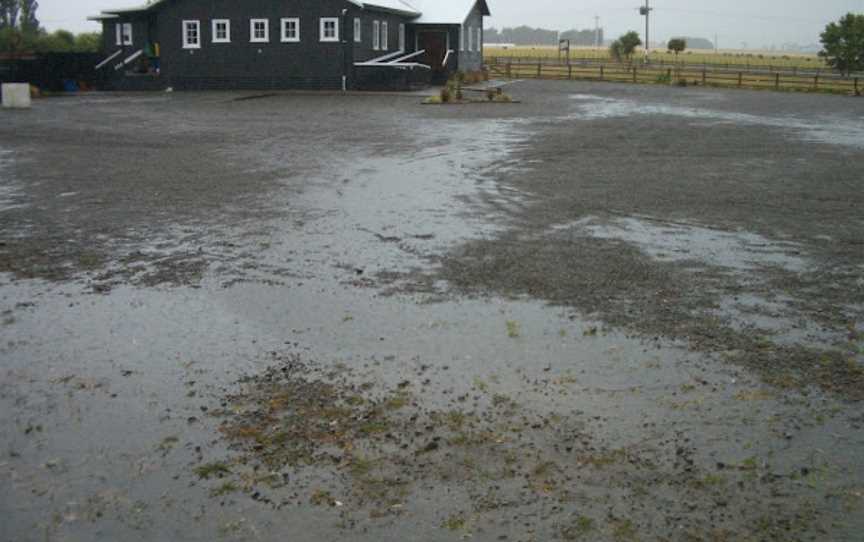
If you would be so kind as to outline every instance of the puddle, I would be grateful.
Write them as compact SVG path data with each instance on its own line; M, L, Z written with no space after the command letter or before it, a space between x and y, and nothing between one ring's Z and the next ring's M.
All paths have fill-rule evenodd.
M668 343L632 338L535 301L462 301L431 304L372 296L364 289L344 289L321 277L290 289L250 283L225 290L205 280L205 289L115 289L110 296L77 297L66 288L38 295L38 307L16 309L16 322L0 329L4 377L0 387L0 406L5 413L0 435L11 458L0 461L0 475L13 482L0 498L0 509L11 512L10 533L36 527L57 537L90 532L95 522L104 536L127 540L132 532L160 537L179 530L189 540L213 540L235 521L247 526L228 539L248 539L246 528L267 529L271 536L290 536L300 523L317 539L343 535L359 540L394 540L387 525L413 525L427 539L437 538L449 515L475 509L469 530L481 526L486 533L540 532L551 539L565 509L548 510L547 500L578 498L581 512L602 522L609 505L625 507L627 517L651 530L640 511L647 501L685 491L690 498L664 502L664 513L677 514L684 501L711 510L715 492L693 493L678 471L687 460L694 479L727 480L735 508L746 505L735 479L752 495L788 488L782 476L769 485L736 469L718 474L716 464L745 465L761 473L796 471L810 466L809 450L860 447L862 434L846 431L834 438L844 421L832 419L833 405L812 398L799 402L774 396L745 373ZM466 444L451 444L453 453L436 452L420 458L416 473L386 463L373 468L401 478L398 508L411 512L375 515L344 482L339 466L295 466L278 471L288 486L250 483L256 476L199 481L195 467L233 460L238 450L213 441L219 419L209 413L244 374L259 375L286 351L320 367L320 379L334 371L350 371L352 385L374 382L377 389L410 389L420 414L463 412L473 428ZM830 473L819 479L820 492L840 492L845 475L862 476L853 456L833 454L816 465L829 464ZM33 299L32 283L4 286L2 308ZM471 440L483 437L487 474L473 466ZM484 496L497 486L511 506L483 508ZM498 463L526 472L528 478L489 475ZM319 508L314 496L326 494L343 504ZM652 482L631 497L628 489L662 473L663 482ZM573 482L562 485L547 480L540 466ZM420 472L447 478L428 487ZM517 423L526 430L489 438ZM687 521L696 528L703 520L691 510ZM739 529L733 515L721 519L726 527ZM480 416L488 403L504 410ZM346 513L360 530L338 522ZM753 459L771 457L771 471ZM283 509L259 502L263 499L289 506ZM355 454L372 454L378 447L354 450ZM291 522L272 521L290 512ZM404 460L418 461L410 448ZM799 446L786 445L793 434Z
M801 272L807 270L811 265L807 258L801 255L801 249L793 243L772 240L753 233L744 231L730 232L705 228L697 226L630 217L601 220L595 217L588 217L575 223L556 226L552 230L561 231L575 230L597 238L622 240L637 246L645 253L660 261L695 261L708 265L739 271L750 271L765 267L778 267L788 271Z
M29 205L22 202L23 197L11 174L11 168L14 158L13 151L0 148L0 212L18 208L23 208Z
M701 121L709 125L713 124L754 125L790 129L798 132L802 140L829 144L864 148L864 119L852 120L846 118L820 119L820 121L799 119L794 117L772 117L713 110L705 108L646 103L630 100L602 97L585 94L574 94L569 97L578 104L569 118L587 120L598 120L638 115L679 117L695 121Z

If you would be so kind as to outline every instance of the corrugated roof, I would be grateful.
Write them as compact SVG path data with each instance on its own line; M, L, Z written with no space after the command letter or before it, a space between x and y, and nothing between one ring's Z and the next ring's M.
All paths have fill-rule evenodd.
M425 24L462 24L475 5L479 3L484 15L490 15L486 0L348 0L361 8L381 9L404 14L417 18L414 22ZM152 2L135 7L105 10L97 17L104 18L110 15L147 11L156 7L165 2L165 0L156 0Z
M415 17L420 15L420 12L408 3L401 0L348 0L360 7L367 8L376 8L401 13Z
M480 3L480 8L484 15L490 15L489 10L485 0L408 0L422 15L414 22L424 24L462 24L476 4Z

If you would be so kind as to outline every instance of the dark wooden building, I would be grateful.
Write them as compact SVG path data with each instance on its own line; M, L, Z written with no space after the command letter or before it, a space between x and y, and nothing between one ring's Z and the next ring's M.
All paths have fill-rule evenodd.
M90 19L102 22L104 58L96 68L108 71L109 86L119 89L332 89L409 88L413 83L442 82L456 71L475 71L482 68L483 18L491 13L485 0L157 0L144 6L106 11Z

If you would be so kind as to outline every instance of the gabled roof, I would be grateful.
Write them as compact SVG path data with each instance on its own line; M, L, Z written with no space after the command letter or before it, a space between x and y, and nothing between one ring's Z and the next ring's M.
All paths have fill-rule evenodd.
M350 2L362 8L380 9L385 11L389 11L414 17L418 17L421 13L411 5L401 0L347 0Z
M479 5L482 15L491 15L486 0L347 0L363 9L377 9L401 14L417 19L413 22L424 24L462 24L475 5ZM145 12L161 6L167 0L156 0L136 7L103 10L99 16L90 17L91 21L112 18L123 14Z
M423 14L414 22L422 24L462 24L476 4L478 5L483 15L487 16L491 14L487 4L486 0L407 0Z

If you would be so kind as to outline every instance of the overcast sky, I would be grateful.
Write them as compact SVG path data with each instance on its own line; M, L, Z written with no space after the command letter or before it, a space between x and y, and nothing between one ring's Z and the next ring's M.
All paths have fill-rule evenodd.
M850 11L864 13L864 0L651 0L651 5L656 8L651 26L652 40L665 40L677 34L710 38L717 34L722 48L740 48L745 41L750 48L796 41L802 45L817 42L819 33L827 23ZM629 30L643 31L644 23L635 8L645 0L487 0L493 13L487 24L498 27L524 24L560 30L593 27L595 14L599 16L608 36L614 36ZM65 28L75 31L98 30L100 26L86 21L86 15L98 13L101 9L140 5L143 0L40 0L39 16L44 26L50 30Z

